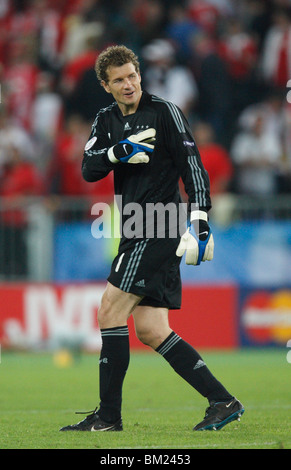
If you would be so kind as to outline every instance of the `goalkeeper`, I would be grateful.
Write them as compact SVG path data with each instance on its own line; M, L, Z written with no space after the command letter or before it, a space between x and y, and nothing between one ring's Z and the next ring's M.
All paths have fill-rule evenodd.
M111 46L101 53L96 61L96 74L103 88L115 98L114 103L98 112L84 154L82 173L85 181L94 182L105 177L113 170L114 176L115 195L122 196L121 219L122 230L118 253L113 261L107 284L98 313L98 319L102 340L99 365L99 406L84 419L76 424L63 427L61 431L119 431L123 430L122 415L122 388L129 362L130 353L127 320L133 315L136 334L141 341L163 356L173 369L209 402L204 419L193 430L219 429L240 416L244 411L242 404L214 377L198 352L170 328L168 317L169 309L181 309L181 295L180 263L183 255L187 264L196 265L213 258L214 243L208 219L208 213L211 207L208 176L202 164L197 146L189 129L188 123L181 111L173 104L142 90L138 58L131 50L123 46ZM181 176L189 201L187 226L183 235L171 236L169 220L165 218L164 237L159 237L160 227L154 225L151 238L143 231L149 223L146 217L146 204L171 203L178 210L181 202L178 183ZM123 210L128 203L137 203L142 210L141 229L139 236L129 237L125 229L131 217Z

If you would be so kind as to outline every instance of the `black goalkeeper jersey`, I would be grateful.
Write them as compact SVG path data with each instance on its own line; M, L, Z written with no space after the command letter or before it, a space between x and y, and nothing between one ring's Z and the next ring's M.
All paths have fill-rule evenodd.
M179 179L182 178L188 198L189 204L198 204L200 210L208 211L211 207L208 175L201 161L200 154L191 132L188 122L179 108L172 103L143 91L137 111L132 115L123 116L116 102L99 111L93 124L91 134L85 149L82 165L82 173L85 180L89 182L94 182L106 177L110 171L114 171L114 181L115 195L121 196L122 203L121 212L122 216L125 205L129 203L137 203L145 210L147 203L162 203L166 205L171 202L177 205L181 202L179 190ZM154 152L150 154L150 161L146 164L126 164L122 163L112 164L106 156L109 148L133 134L137 134L148 128L154 128L156 132L156 140Z

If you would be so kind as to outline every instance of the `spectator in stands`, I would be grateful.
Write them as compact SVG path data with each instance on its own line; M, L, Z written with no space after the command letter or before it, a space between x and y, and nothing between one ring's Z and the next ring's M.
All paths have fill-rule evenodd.
M1 70L6 63L7 57L7 47L9 43L7 31L8 31L8 27L10 20L12 12L12 3L8 0L2 0L0 7L0 77L1 75Z
M224 27L223 32L218 42L218 51L220 56L226 65L229 73L232 88L233 112L233 116L237 117L244 107L253 102L256 97L257 89L255 81L255 74L258 57L258 53L257 44L254 38L246 30L240 19L233 17L224 22Z
M275 135L277 139L282 139L285 125L285 115L286 93L275 89L268 92L262 101L256 102L246 107L238 117L238 124L241 129L250 130L258 116L261 116L263 129L266 134L270 133Z
M70 115L65 122L65 128L58 137L56 143L54 157L52 160L49 172L49 192L55 194L66 196L78 196L87 194L87 189L80 171L80 165L88 135L88 126L79 115Z
M51 8L51 1L47 0L26 0L18 3L14 8L7 24L7 33L9 40L14 40L17 38L30 37L35 47L35 51L37 59L37 64L41 69L56 72L60 66L60 55L62 47L63 31L62 17L59 11L55 8Z
M56 140L62 126L63 116L63 101L60 95L55 88L55 78L51 73L42 71L44 72L39 73L38 78L34 103L32 110L31 127L31 134L35 142L37 149L38 159L37 166L44 174L46 172Z
M213 37L216 37L218 27L218 23L220 15L220 12L217 5L215 5L215 2L204 0L189 0L187 10L189 18L197 24L205 31ZM222 1L219 3L223 3Z
M106 7L106 19L104 37L103 37L105 45L112 44L123 44L136 50L139 50L142 40L142 32L132 18L129 2L114 2L110 11L108 7ZM148 23L148 34L150 31L151 25ZM106 0L104 0L106 4Z
M87 33L87 38L84 42L83 46L75 56L68 58L62 70L61 79L61 84L62 92L68 95L74 91L79 81L82 77L85 72L89 69L93 69L98 55L98 35L96 35L96 30L94 33L95 25L94 23L93 31L89 30Z
M262 56L262 74L264 79L268 85L283 88L285 89L288 80L291 76L291 19L290 6L289 9L280 9L276 10L273 16L273 23L266 35L263 47Z
M63 43L64 34L63 27L62 17L60 13L56 8L52 8L50 0L30 0L29 3L28 13L34 18L36 26L35 35L35 40L38 50L37 49L38 59L38 66L43 70L49 71L56 74L60 69L61 65L61 54Z
M188 118L196 102L198 95L198 91L195 79L191 71L185 66L176 64L175 50L172 44L168 40L158 39L144 47L142 54L147 65L144 72L144 84L145 88L149 93L154 94L172 102L178 106Z
M229 154L223 146L216 142L213 129L210 124L201 121L193 125L193 133L199 149L203 164L208 173L210 181L211 193L214 195L222 194L229 191L233 173L233 165Z
M231 146L231 154L233 162L236 167L236 184L238 192L242 194L261 196L273 195L278 192L278 177L280 174L282 166L283 148L279 138L274 134L264 131L263 120L262 116L257 115L248 130L243 130L236 135Z
M40 195L42 191L43 186L40 175L33 163L31 153L33 148L29 137L24 130L9 123L6 116L2 111L0 119L0 148L1 162L0 185L1 209L0 232L0 267L2 274L9 276L15 276L26 275L28 267L27 260L26 232L27 228L26 207L26 201L24 197Z
M0 108L0 175L3 170L3 167L9 159L11 152L11 148L15 147L21 151L21 155L26 161L30 161L35 164L36 162L36 155L34 143L29 132L18 123L17 123L13 117L9 115L6 104L2 102Z
M94 68L91 68L86 70L78 81L74 90L67 99L65 105L67 115L78 113L86 122L92 122L95 118L98 109L104 108L110 105L113 101L112 96L105 92L97 80Z
M230 132L232 121L232 97L230 76L226 66L217 51L217 46L214 40L206 32L200 32L194 39L192 46L193 48L193 60L195 68L195 76L197 81L199 97L197 112L200 118L210 124L213 128L218 142L225 146L229 144Z
M132 21L136 26L140 40L141 46L147 44L158 37L161 37L165 26L165 7L161 0L139 0L131 3L133 4L130 7L130 16Z
M165 33L167 38L174 42L179 58L182 63L187 63L191 62L192 58L192 44L193 40L197 34L201 29L199 25L192 19L190 17L187 10L183 5L177 3L169 8L168 21L165 28Z
M31 38L27 36L17 40L10 42L9 49L9 55L8 62L3 72L3 82L5 89L5 93L6 103L9 113L20 125L25 127L29 131L31 131L31 120L35 97L39 70L36 64L36 60L34 48L34 44L31 42Z
M290 113L291 105L286 99L286 90L271 90L267 95L263 101L248 106L240 115L238 121L239 127L244 130L249 131L254 124L258 116L262 119L263 132L269 135L273 135L275 139L281 143L283 157L281 171L278 178L278 190L282 193L291 193L291 187L291 115Z
M238 15L242 18L243 22L247 27L249 31L256 39L259 54L261 54L262 47L264 43L265 37L269 29L271 24L272 8L272 4L267 0L252 0L240 3L243 9L243 13Z

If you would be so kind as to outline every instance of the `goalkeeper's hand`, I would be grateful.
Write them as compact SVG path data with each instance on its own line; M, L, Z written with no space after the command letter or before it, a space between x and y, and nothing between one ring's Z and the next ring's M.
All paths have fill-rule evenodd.
M111 162L115 164L119 162L135 164L140 163L149 163L149 158L148 153L152 153L154 149L156 130L152 128L150 128L144 131L143 131L138 134L132 135L112 147L108 151L108 157Z
M191 214L187 229L185 233L181 238L180 242L176 251L176 256L182 257L186 251L186 265L199 265L203 261L210 261L213 259L214 249L214 242L212 233L208 223L208 217L206 212L202 211L193 211Z

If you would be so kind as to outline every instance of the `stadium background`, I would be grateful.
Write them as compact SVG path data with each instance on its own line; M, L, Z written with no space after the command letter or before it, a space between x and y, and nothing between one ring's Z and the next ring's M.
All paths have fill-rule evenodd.
M80 164L92 122L98 109L110 103L110 97L103 92L95 77L94 64L98 53L108 45L121 43L132 48L140 56L144 88L176 103L188 117L210 177L213 201L211 220L215 241L215 259L198 268L181 265L184 283L182 312L171 312L172 323L176 331L198 348L237 348L249 346L286 346L291 337L291 99L287 98L291 85L291 29L290 2L286 0L190 0L186 1L162 0L123 1L81 0L2 0L0 8L0 69L1 93L0 116L0 341L2 349L49 350L73 346L96 352L101 345L96 315L113 255L116 249L116 240L92 237L91 206L100 200L112 205L113 195L111 177L95 184L87 184L81 179ZM130 322L131 344L133 348L143 348L135 336Z

